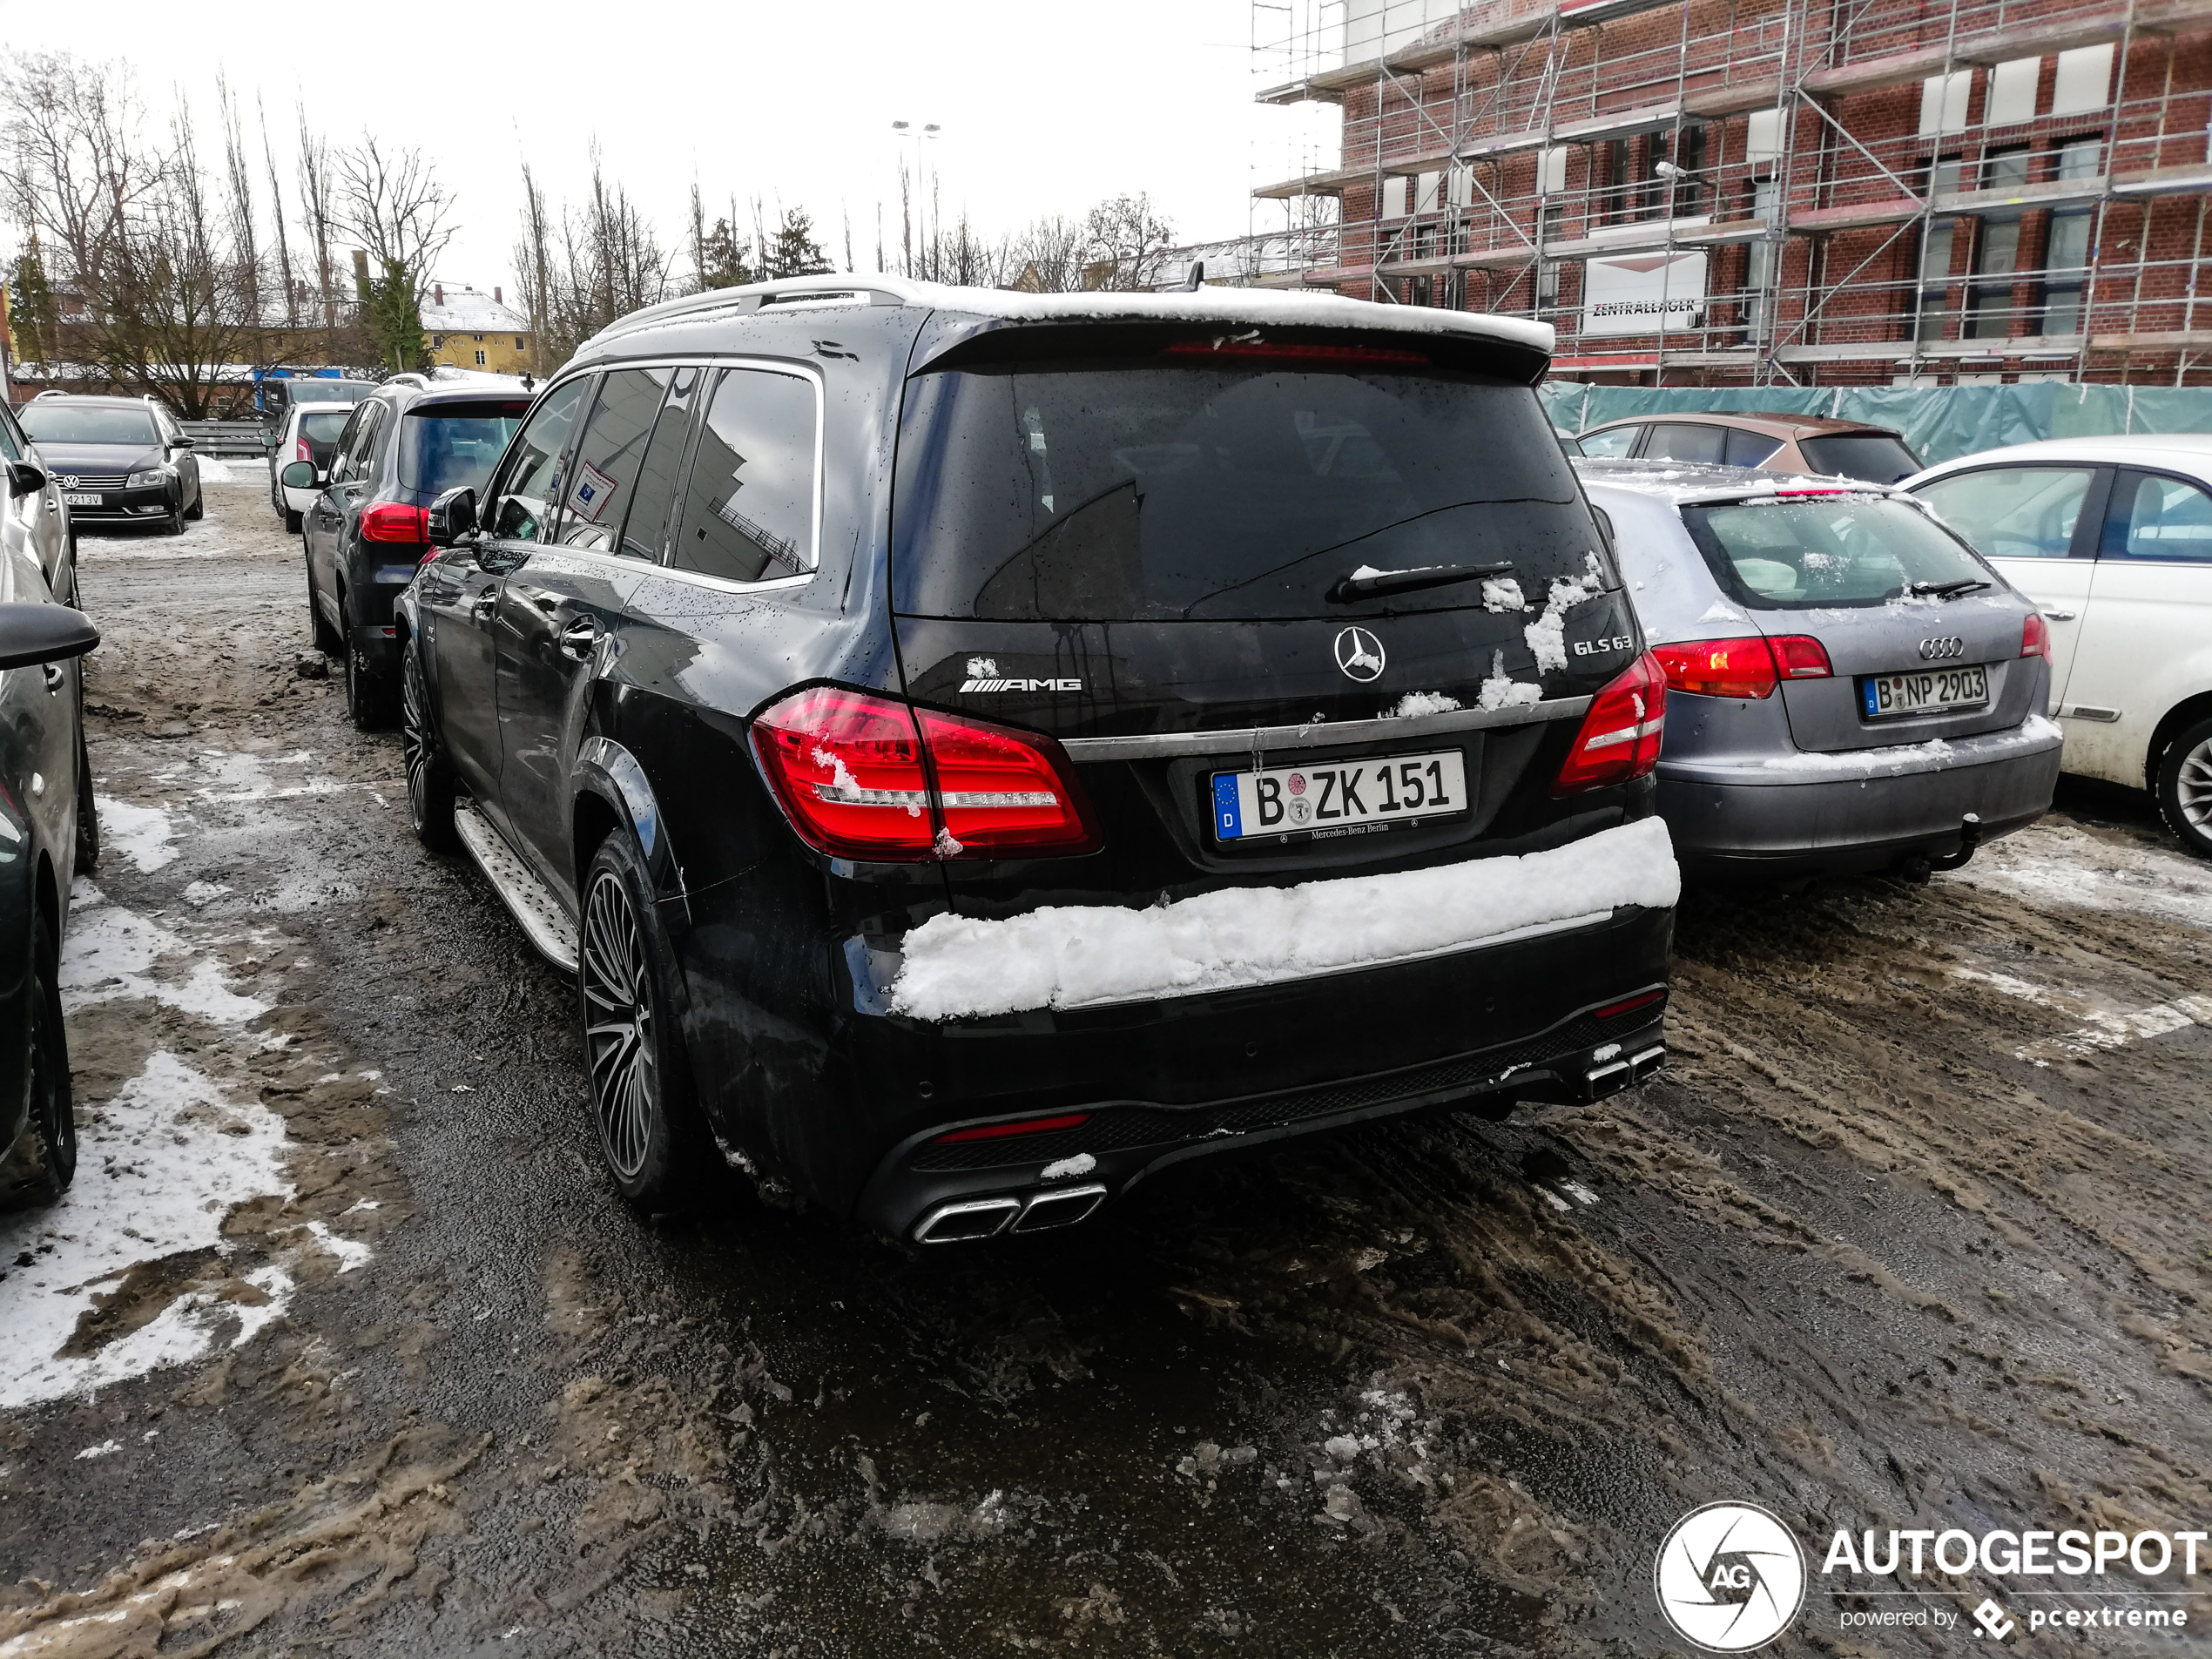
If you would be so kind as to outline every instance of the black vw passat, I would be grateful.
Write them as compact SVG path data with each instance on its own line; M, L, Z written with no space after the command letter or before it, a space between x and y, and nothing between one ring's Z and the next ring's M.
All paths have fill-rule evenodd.
M431 559L399 603L409 799L427 844L467 846L544 954L576 972L602 1147L624 1195L661 1207L718 1155L894 1237L930 1242L1067 1224L1167 1163L1394 1112L1604 1095L1656 1066L1676 872L1651 795L1664 694L1601 533L1532 390L1548 365L1548 327L1482 316L1255 292L1043 297L826 277L711 293L644 311L597 336L542 395L482 492L453 492L430 509Z

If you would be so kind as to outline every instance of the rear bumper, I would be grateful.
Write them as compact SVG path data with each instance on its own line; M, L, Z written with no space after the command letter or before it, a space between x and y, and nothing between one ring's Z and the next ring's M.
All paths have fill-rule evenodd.
M1665 987L1673 911L1622 908L1607 921L1563 933L1409 963L1239 992L1069 1014L1046 1012L927 1029L885 1015L853 1034L887 1059L907 1049L906 1095L916 1076L942 1077L924 1121L907 1114L858 1193L854 1218L887 1236L907 1240L948 1206L980 1205L970 1235L1073 1221L1162 1169L1369 1120L1433 1109L1508 1108L1514 1100L1594 1098L1646 1076L1662 1057L1658 1001L1603 1020L1595 1010ZM944 1133L992 1120L1082 1113L1086 1120L1069 1128L1004 1138L941 1143ZM1041 1196L1096 1190L1089 1199L1055 1197L1049 1222L1034 1222L1028 1207Z
M1686 873L1712 877L1849 873L1885 868L1911 853L1946 856L1958 850L1962 820L1971 813L1979 818L1984 840L2026 826L2048 810L2059 771L2063 737L2049 721L2032 721L2009 731L1950 741L1940 753L1882 750L1789 758L1788 763L1696 761L1660 765L1658 801Z

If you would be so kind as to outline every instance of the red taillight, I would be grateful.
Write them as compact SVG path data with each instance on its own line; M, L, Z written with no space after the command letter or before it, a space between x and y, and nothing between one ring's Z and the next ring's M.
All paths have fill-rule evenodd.
M1832 666L1824 647L1817 638L1798 636L1769 637L1781 677L1787 680L1832 677Z
M1084 798L1050 739L855 691L823 687L800 691L765 712L754 722L754 749L796 829L810 845L833 855L876 860L1063 854L1089 851L1099 843Z
M313 458L307 441L303 436L296 442L294 460L303 462L312 462Z
M1230 357L1354 366L1364 364L1427 367L1432 361L1426 354L1416 351L1375 347L1224 341L1181 341L1165 347L1167 354Z
M2050 658L2050 646L2048 625L2044 617L2038 613L2030 613L2024 622L2022 644L2020 654L2021 658L2035 657Z
M961 1143L1073 1129L1085 1123L1091 1114L1080 1112L1031 1120L981 1125L954 1131L934 1137L936 1143Z
M1764 636L1667 643L1654 646L1652 651L1669 689L1703 696L1755 698L1770 697L1778 680L1774 656Z
M1602 1020L1613 1018L1630 1012L1647 1008L1665 999L1668 991L1662 989L1644 993L1595 1010L1596 1017Z
M1662 739L1667 683L1664 671L1654 655L1648 651L1600 691L1593 700L1552 790L1554 796L1628 782L1649 773L1656 764Z
M361 518L360 533L364 541L395 543L421 543L426 541L427 510L420 507L394 503L382 503L371 507Z

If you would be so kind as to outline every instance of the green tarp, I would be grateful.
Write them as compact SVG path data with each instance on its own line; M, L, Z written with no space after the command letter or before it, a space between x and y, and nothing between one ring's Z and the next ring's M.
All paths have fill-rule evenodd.
M2042 383L1931 388L1624 388L1553 381L1540 389L1555 426L1570 434L1625 417L1716 408L1811 415L1869 421L1898 429L1927 464L1996 447L2047 438L2138 433L2212 432L2212 389Z

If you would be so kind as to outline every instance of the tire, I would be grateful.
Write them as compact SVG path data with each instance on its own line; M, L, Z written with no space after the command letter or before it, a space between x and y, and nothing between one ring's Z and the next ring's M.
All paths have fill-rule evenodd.
M285 529L287 533L295 534L300 533L302 526L302 515L286 508L280 508Z
M344 643L339 632L327 622L320 610L310 567L307 580L307 601L312 645L327 657L341 656L344 651Z
M587 867L582 889L578 979L579 1018L587 1056L591 1109L604 1162L623 1198L643 1213L664 1213L690 1209L705 1193L722 1163L699 1115L678 1021L675 955L663 930L644 858L626 829L604 838Z
M425 678L418 652L411 641L402 651L401 742L412 826L421 845L433 852L455 853L460 846L454 823L455 780L435 727Z
M2155 781L2155 792L2162 817L2186 847L2199 856L2212 858L2212 718L2199 720L2177 734L2161 759Z
M394 724L399 698L388 677L372 668L358 641L348 635L340 644L344 656L346 702L348 717L358 731L371 732L387 729Z
M74 870L81 875L97 870L102 850L96 797L90 765L88 748L82 731L81 719L77 765L77 817Z
M204 517L205 506L204 491L195 495L192 505L183 516L187 520L197 522Z
M57 960L49 924L42 913L32 927L32 970L28 987L25 1085L30 1096L29 1123L23 1136L6 1159L4 1197L10 1203L46 1204L59 1198L74 1178L78 1150L68 1053L58 988Z
M185 532L185 515L181 503L172 510L164 523L164 534L172 536L181 536Z

